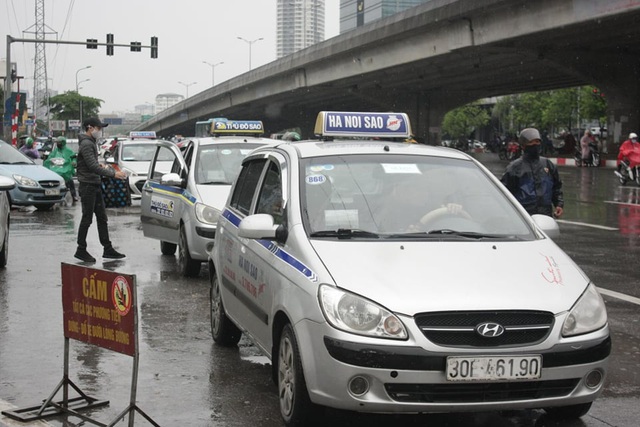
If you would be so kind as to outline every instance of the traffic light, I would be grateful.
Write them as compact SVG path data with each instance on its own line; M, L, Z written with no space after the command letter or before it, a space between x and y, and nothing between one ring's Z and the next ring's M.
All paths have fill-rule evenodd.
M156 36L152 36L151 39L151 58L155 59L156 58L158 57L158 39Z
M131 42L130 46L130 50L133 52L141 52L141 42Z
M112 56L114 53L114 45L113 47L114 39L114 35L110 33L109 32L106 36L106 42L107 44L106 48L106 52L108 56Z
M86 44L87 49L97 49L98 46L97 45L98 40L96 39L86 39L87 43Z
M10 79L11 77L11 82L14 83L17 81L17 71L14 69L12 69Z

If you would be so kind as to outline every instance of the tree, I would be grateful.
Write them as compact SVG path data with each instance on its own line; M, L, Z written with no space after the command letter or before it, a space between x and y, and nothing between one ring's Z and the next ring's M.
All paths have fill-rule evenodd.
M70 91L54 96L49 99L49 110L54 120L78 120L81 116L80 112L82 108L82 117L92 117L97 116L103 100L95 98L83 96L75 91Z
M474 131L488 124L490 120L489 112L476 103L471 103L448 112L443 119L442 129L444 133L449 135L455 139L461 140L465 142Z

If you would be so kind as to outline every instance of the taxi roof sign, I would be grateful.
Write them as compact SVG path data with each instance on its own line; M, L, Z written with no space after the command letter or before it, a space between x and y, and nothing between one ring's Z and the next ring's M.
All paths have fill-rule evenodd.
M264 127L262 121L250 120L230 120L222 118L217 118L212 121L210 133L213 135L218 134L260 134L264 133Z
M156 135L155 131L133 131L129 132L129 138L133 139L138 138L155 139Z
M346 112L324 111L319 113L316 121L315 134L326 136L359 137L366 137L370 138L377 137L409 138L411 135L410 125L407 113L357 112Z

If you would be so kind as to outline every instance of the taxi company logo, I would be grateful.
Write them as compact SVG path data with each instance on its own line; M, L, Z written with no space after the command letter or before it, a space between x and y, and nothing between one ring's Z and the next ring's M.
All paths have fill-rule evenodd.
M476 326L476 332L480 335L484 337L497 337L503 334L505 330L503 326L499 324L490 322L486 322L480 324Z

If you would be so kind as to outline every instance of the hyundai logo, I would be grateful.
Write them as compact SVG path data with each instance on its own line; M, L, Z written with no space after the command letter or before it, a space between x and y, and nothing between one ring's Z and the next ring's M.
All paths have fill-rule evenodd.
M503 334L505 330L503 326L497 323L489 322L478 324L475 329L478 334L484 337L497 337Z

